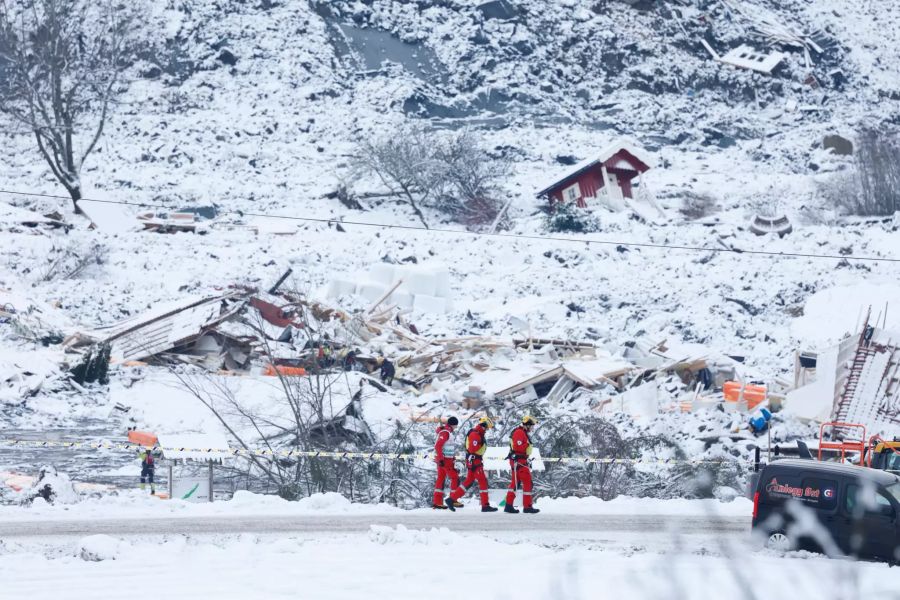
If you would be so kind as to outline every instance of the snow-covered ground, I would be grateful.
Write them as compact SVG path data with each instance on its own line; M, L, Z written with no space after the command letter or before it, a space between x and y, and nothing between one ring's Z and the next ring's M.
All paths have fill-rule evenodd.
M595 499L542 500L540 516L472 515L472 520L483 518L485 532L454 530L454 514L423 510L406 512L387 506L353 505L334 494L317 495L296 503L241 492L232 501L205 505L142 499L133 494L94 500L66 507L41 505L26 508L0 507L0 525L31 520L59 522L62 527L56 536L17 535L0 541L0 573L4 594L11 598L114 598L129 590L140 593L164 588L168 597L357 599L361 596L418 599L451 587L476 590L482 598L586 599L624 593L639 598L762 598L787 585L793 595L827 598L890 597L900 583L900 568L879 564L834 560L802 552L784 555L759 549L746 534L710 529L700 533L677 527L680 519L694 524L693 518L749 518L750 502L740 499L726 504L714 501L667 501L621 498L606 503ZM354 529L276 533L274 527L258 533L179 533L179 525L194 517L245 518L253 516L303 517L311 521L353 517ZM617 515L665 515L676 518L668 530L596 530L590 520ZM74 536L65 533L65 523L82 519L103 524L116 518L139 525L130 535L102 534ZM581 529L574 520L570 531L541 530L541 519L550 524L566 514L585 520ZM173 516L170 533L141 533L140 523ZM419 529L401 524L411 516L427 516L446 525ZM494 521L528 519L528 528L517 533L508 527L496 531Z
M685 538L666 548L647 546L638 534L623 546L602 541L582 543L575 534L567 541L533 532L527 539L505 540L489 534L459 534L448 528L419 530L398 526L373 525L361 534L301 536L188 536L173 534L161 539L125 539L104 535L87 536L77 540L0 542L0 570L4 596L42 599L120 598L123 593L144 594L159 593L171 598L294 598L355 600L361 597L412 599L457 593L492 599L587 599L621 595L645 599L690 599L790 597L834 598L893 597L900 583L900 568L881 564L833 560L804 553L779 554L756 550L744 543L710 541L699 545Z
M828 599L874 597L893 598L900 583L900 568L879 564L841 563L818 557L783 557L765 553L725 557L703 552L674 555L642 552L622 553L605 551L600 547L551 548L542 546L539 539L526 543L507 544L482 535L459 535L449 530L413 531L403 528L373 527L369 535L314 540L296 539L261 540L252 535L208 541L175 536L162 543L128 542L97 536L39 551L12 553L6 545L0 559L4 595L36 599L121 598L123 594L157 594L172 598L297 598L323 600L369 597L416 600L439 594L474 594L487 599L586 599L619 596L647 599L764 598L810 597Z
M161 500L135 490L86 499L75 504L49 504L40 500L28 506L0 506L0 522L13 522L19 520L66 520L100 518L109 519L224 517L273 516L300 516L381 515L391 516L440 514L430 509L404 510L385 504L356 504L335 493L316 494L292 503L277 497L238 491L230 501L207 503L190 503L179 500ZM597 498L546 498L539 500L542 511L551 515L653 515L707 517L749 517L753 504L745 498L737 498L732 501L671 499L667 500L632 498L622 496L606 502ZM473 501L472 508L478 509Z

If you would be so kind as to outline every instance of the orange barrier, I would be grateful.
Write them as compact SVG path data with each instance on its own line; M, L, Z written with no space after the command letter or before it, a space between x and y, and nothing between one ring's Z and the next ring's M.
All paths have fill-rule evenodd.
M141 445L147 447L152 447L158 444L158 439L156 435L151 433L132 430L128 432L128 441L131 443Z
M740 401L743 390L743 397L747 404L748 411L754 409L767 399L767 388L763 385L755 385L745 384L735 381L726 381L723 386L724 398L726 402L732 402L736 403Z
M305 369L302 367L280 366L268 364L264 370L263 375L268 376L275 376L279 374L282 376L304 376L307 374Z

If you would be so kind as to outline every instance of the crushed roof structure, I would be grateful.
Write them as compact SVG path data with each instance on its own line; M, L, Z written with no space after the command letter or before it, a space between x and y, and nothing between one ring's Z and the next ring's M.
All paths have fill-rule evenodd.
M614 379L635 369L634 365L627 361L604 352L600 357L588 359L580 359L574 358L562 361L548 368L546 365L533 365L529 370L536 373L528 375L524 378L502 377L494 381L492 388L487 390L496 396L508 396L515 395L537 384L563 380L568 392L577 385L590 389L606 384L616 385ZM513 383L510 379L517 379Z
M785 411L804 419L861 424L865 426L868 434L888 435L900 432L900 332L877 327L870 324L867 318L858 334L846 337L840 343L815 355L813 365L815 379L788 392L785 403ZM839 428L835 430L838 437L851 433L849 428Z
M835 380L840 393L836 394L832 412L832 421L865 424L870 434L883 434L900 429L900 332L877 328L866 323L860 335L853 340L852 353L848 360L838 361Z
M127 319L109 327L99 329L94 333L102 342L109 343L112 349L111 355L113 359L121 361L141 360L194 341L200 337L206 330L234 315L241 307L241 303L236 301L239 295L233 292L220 295L192 298L174 303L165 304L140 315Z

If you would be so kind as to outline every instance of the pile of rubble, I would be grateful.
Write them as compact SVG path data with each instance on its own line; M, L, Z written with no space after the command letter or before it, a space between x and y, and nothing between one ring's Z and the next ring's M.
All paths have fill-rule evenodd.
M689 411L721 405L738 411L754 408L739 395L722 394L731 380L750 381L739 357L727 357L702 346L640 339L616 347L587 341L544 338L536 335L445 337L421 332L410 320L418 294L449 301L449 294L424 293L447 285L442 274L435 275L435 285L420 283L403 290L400 278L388 287L385 275L377 296L371 293L363 299L374 298L367 307L352 314L337 307L282 289L290 270L268 291L234 285L215 294L187 297L105 327L89 330L65 327L70 334L54 342L64 351L69 382L78 389L86 382L105 381L105 364L127 367L192 365L214 376L293 377L328 372L354 372L382 392L389 387L408 395L404 407L412 420L434 418L426 407L451 406L474 412L493 400L521 403L540 401L556 407L588 394L593 411L615 410L646 417L666 411ZM10 380L16 375L10 367L2 375ZM25 314L13 315L23 323Z
M397 286L385 290L367 309L352 313L281 290L278 285L265 292L247 288L232 287L216 295L191 297L101 329L79 332L63 341L70 353L100 344L109 345L111 361L128 367L162 361L200 366L215 374L300 376L324 370L340 370L379 374L383 383L417 396L438 391L467 409L478 410L486 401L497 398L521 402L545 399L554 406L585 391L603 391L604 399L595 405L598 411L609 405L623 407L623 399L635 398L642 411L690 410L721 402L724 382L740 377L740 362L701 347L637 341L620 348L603 347L591 342L530 337L497 337L491 336L437 337L421 332L408 320L411 310L393 301Z
M30 231L34 233L40 233L47 230L62 229L67 232L71 227L58 212L42 214L0 201L0 231L12 233L22 233Z

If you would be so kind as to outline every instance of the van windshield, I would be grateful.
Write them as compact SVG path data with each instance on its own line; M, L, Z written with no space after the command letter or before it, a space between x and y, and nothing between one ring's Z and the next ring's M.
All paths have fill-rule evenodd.
M890 454L885 456L885 460L882 469L888 471L896 472L900 472L900 454L894 452Z

